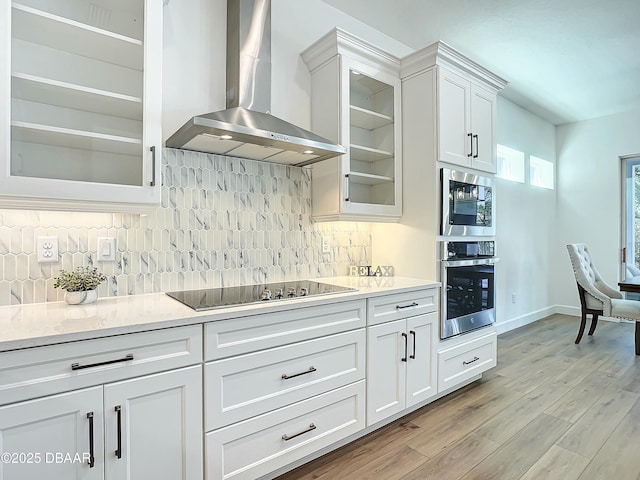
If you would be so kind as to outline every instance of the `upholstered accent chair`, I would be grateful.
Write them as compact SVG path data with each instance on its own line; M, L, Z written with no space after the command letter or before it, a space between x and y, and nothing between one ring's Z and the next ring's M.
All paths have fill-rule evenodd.
M592 335L596 329L598 317L603 316L621 318L635 321L635 354L640 356L640 301L622 299L622 294L608 285L602 278L593 264L590 252L585 244L568 244L567 248L576 279L581 306L581 324L575 343L578 344L581 340L586 325L587 315L592 314L592 322L588 334Z

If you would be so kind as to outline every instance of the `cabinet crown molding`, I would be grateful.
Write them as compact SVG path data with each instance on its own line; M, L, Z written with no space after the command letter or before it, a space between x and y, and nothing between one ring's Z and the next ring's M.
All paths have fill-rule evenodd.
M387 72L388 73L397 75L400 69L400 59L393 55L348 32L336 27L330 31L301 53L301 57L311 72L313 71L337 55L346 54L356 59L361 62Z
M436 65L443 66L471 79L482 82L486 86L492 88L496 92L506 87L508 82L504 79L475 62L442 41L438 41L411 54L401 59L401 78L406 78Z

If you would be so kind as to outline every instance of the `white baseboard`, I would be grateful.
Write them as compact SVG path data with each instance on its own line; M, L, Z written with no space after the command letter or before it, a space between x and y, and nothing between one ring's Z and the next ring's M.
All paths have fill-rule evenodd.
M556 313L555 306L551 306L502 322L496 324L496 330L498 334L504 333L511 330L515 329L534 322L553 314ZM579 309L578 314L579 316Z
M564 305L556 305L554 306L555 310L554 314L555 313L573 316L577 316L580 317L581 315L581 308L579 307Z
M565 305L554 305L499 323L496 324L496 330L498 334L504 333L519 327L535 322L553 314L561 314L579 317L581 316L581 311L580 307L577 307ZM599 319L618 323L622 320L616 318L608 317L601 317ZM588 320L590 323L590 316Z

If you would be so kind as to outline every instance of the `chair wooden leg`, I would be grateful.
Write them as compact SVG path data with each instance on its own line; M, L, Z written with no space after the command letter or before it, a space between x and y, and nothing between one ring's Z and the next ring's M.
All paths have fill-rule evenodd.
M579 344L583 335L585 329L586 323L586 313L583 309L581 317L581 324L579 330L578 335L575 341L575 344Z
M635 353L636 355L640 355L640 322L636 321L635 326Z
M588 335L593 335L594 331L595 332L599 315L598 313L593 313L592 316L592 321Z

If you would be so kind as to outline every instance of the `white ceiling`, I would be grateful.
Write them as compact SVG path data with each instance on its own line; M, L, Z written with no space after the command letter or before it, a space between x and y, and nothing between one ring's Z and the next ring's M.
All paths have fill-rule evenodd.
M440 40L507 80L510 84L501 94L527 110L555 124L567 123L640 108L640 0L322 0L329 4L416 50Z

